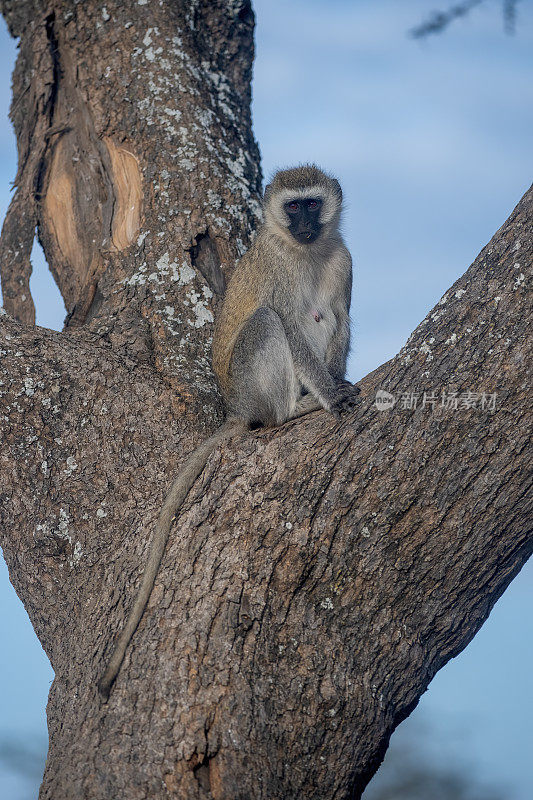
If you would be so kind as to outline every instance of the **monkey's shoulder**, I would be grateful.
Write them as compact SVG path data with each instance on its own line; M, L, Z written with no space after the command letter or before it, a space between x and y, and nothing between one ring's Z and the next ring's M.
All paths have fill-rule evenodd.
M327 260L324 272L326 280L331 283L332 287L337 286L338 290L343 292L348 283L351 288L352 274L352 258L350 252L342 240L338 244L333 250L330 256Z
M329 266L334 269L338 269L342 271L351 271L352 265L352 259L351 254L340 235L339 238L332 243L331 251L327 260Z

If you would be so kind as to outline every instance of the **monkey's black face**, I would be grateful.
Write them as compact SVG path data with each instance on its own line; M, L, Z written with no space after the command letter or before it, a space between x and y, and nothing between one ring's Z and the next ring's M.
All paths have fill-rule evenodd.
M320 234L322 227L319 221L320 213L322 202L321 198L298 198L284 203L284 210L287 214L290 222L288 229L295 239L302 244L309 244L314 242Z

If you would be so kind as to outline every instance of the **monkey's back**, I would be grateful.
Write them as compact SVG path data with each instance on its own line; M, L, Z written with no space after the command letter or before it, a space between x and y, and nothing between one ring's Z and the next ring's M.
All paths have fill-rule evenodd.
M252 255L253 246L238 262L228 284L225 296L215 326L212 347L212 360L213 368L222 391L226 400L230 397L232 388L230 370L231 359L236 339L244 324L260 305L260 293L259 289L260 275L254 267L255 260Z

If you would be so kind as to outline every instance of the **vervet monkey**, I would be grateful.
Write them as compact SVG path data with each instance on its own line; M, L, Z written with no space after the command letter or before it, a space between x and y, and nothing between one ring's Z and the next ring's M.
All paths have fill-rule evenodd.
M263 206L264 222L253 245L238 263L231 277L215 328L213 342L213 367L226 404L228 421L194 451L177 477L164 502L137 597L108 666L99 684L99 690L106 698L122 662L126 648L139 623L151 593L168 538L172 521L192 485L203 469L212 451L223 441L251 427L280 425L290 419L320 408L337 415L342 407L352 403L360 389L344 380L349 343L349 313L352 279L352 261L339 230L343 194L338 181L312 164L277 172L265 191Z

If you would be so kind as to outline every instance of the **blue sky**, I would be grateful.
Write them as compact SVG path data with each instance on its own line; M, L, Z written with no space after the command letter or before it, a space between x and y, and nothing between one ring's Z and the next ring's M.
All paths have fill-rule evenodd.
M435 8L446 7L448 1L429 3L423 0L327 0L254 0L257 17L257 55L254 77L254 125L267 177L276 167L312 160L340 176L346 198L344 232L356 264L353 304L354 345L349 374L357 379L395 354L415 327L502 224L531 182L533 114L533 3L519 3L517 35L510 37L503 33L500 2L489 0L441 36L416 43L405 32ZM439 673L414 714L392 738L399 739L405 726L424 726L424 751L441 763L459 763L488 786L502 785L507 800L530 800L533 775L530 723L533 707L531 694L533 566L530 562L496 606L484 628L464 652ZM19 734L38 747L45 734L44 708L52 672L2 566L0 573L0 639L4 644L0 661L0 743ZM0 86L0 211L4 214L15 169L15 141L7 117L9 81L16 48L2 27L0 61L4 80ZM32 284L39 324L61 329L64 310L37 250ZM0 796L20 800L36 796L35 779L26 781L7 772L0 761Z

